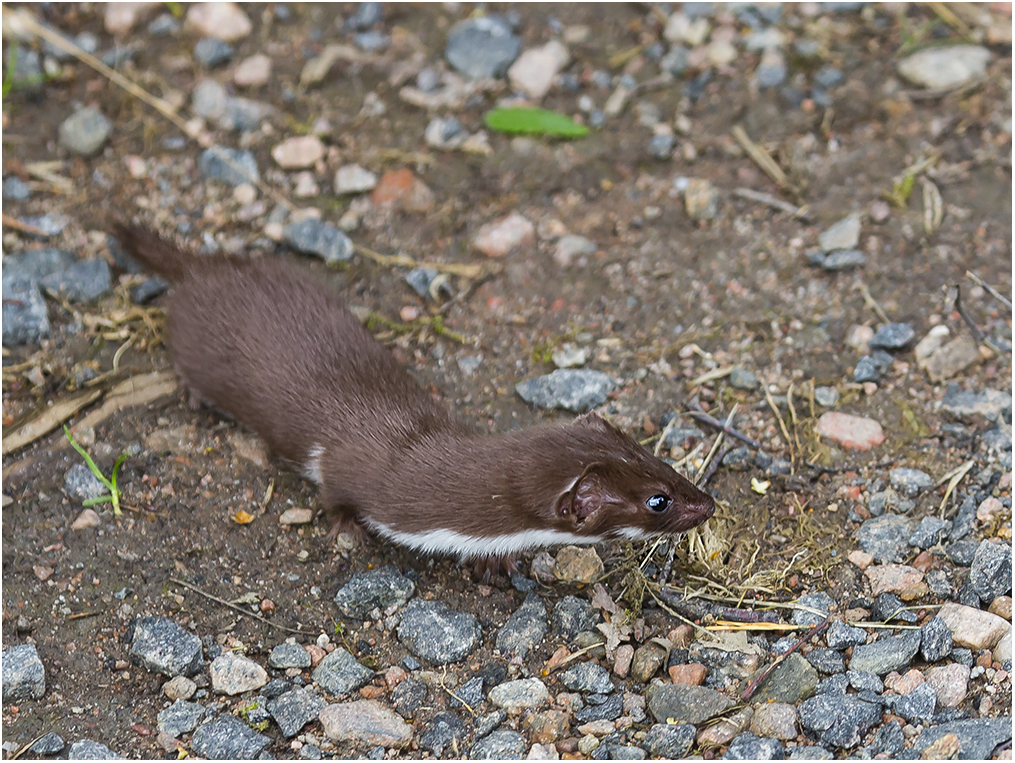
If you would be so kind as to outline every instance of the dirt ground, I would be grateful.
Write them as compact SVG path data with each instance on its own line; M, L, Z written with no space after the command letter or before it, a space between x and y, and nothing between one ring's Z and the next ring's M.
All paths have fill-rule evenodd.
M513 393L516 382L552 371L549 352L569 341L591 348L589 365L622 381L602 410L639 439L648 440L694 399L722 418L739 402L737 427L794 464L794 475L772 476L720 467L708 487L720 502L714 527L723 540L722 556L708 565L680 550L671 580L710 577L729 591L785 600L811 589L858 589L858 573L845 562L857 524L846 517L861 491L893 466L919 467L937 479L971 457L968 443L948 437L939 405L948 384L931 384L906 350L873 391L852 381L858 354L845 343L851 326L882 324L863 292L892 320L912 325L918 340L940 322L958 336L968 331L947 290L961 283L965 310L986 334L1011 339L1011 313L966 277L968 270L1011 297L1011 54L999 47L979 87L934 98L913 98L895 69L909 29L933 38L953 33L926 8L905 7L906 29L892 10L816 15L794 27L798 37L819 39L845 76L830 107L789 107L777 89L761 90L751 81L758 54L741 50L735 63L716 68L697 100L687 94L693 71L663 87L639 91L621 114L580 140L516 139L491 132L489 156L430 149L422 139L431 115L401 100L388 75L417 40L429 63L442 61L447 30L472 7L386 6L382 28L402 41L371 64L342 64L319 87L297 85L305 60L335 38L353 5L291 5L288 21L268 23L272 5L246 6L255 30L235 45L234 62L209 74L190 61L194 35L151 36L138 24L136 56L123 70L155 94L190 93L199 77L218 77L247 56L266 51L275 65L271 79L252 96L277 108L270 131L212 133L220 143L253 151L266 183L290 194L293 182L270 158L273 146L323 117L329 152L315 171L323 193L296 203L316 207L334 224L351 204L329 193L336 167L356 162L378 173L409 167L434 193L432 211L369 213L351 238L371 250L442 263L488 263L469 243L480 226L516 210L536 224L538 244L496 260L502 269L483 281L451 280L458 297L439 304L419 298L404 282L405 270L361 257L335 269L295 254L263 235L266 214L241 222L230 190L201 180L195 141L173 152L162 142L180 130L77 61L37 93L15 91L4 98L4 176L35 162L59 160L68 188L35 191L27 201L5 201L4 253L52 245L106 257L105 214L126 211L174 233L185 219L195 246L206 231L229 247L296 259L335 285L347 301L411 329L374 328L419 378L480 429L499 432L571 416L534 410ZM280 528L277 517L288 507L317 507L314 488L296 474L262 458L250 434L209 412L189 410L178 393L144 406L116 411L83 438L104 471L127 451L119 479L128 509L116 519L106 503L94 528L70 529L82 507L64 492L64 474L80 459L55 431L3 458L3 647L33 639L48 673L45 700L3 706L3 738L20 746L53 729L69 741L88 737L132 758L162 756L154 738L162 678L128 663L124 632L137 615L165 615L201 634L235 639L260 658L289 635L217 604L174 582L180 579L228 602L245 596L276 625L336 636L384 669L408 653L383 627L344 623L331 599L352 573L387 564L418 572L418 590L476 615L485 627L484 646L455 670L462 675L494 660L492 634L525 598L503 578L484 588L454 559L425 560L377 541L349 549L328 545L324 524ZM77 394L88 375L100 374L99 390L135 374L171 370L158 309L115 326L100 321L131 306L126 275L114 294L92 304L49 303L54 332L43 344L4 348L4 436L53 402ZM588 74L597 69L649 79L654 64L639 52L618 66L616 55L660 38L659 22L640 4L599 6L518 6L523 50L550 37L550 17L591 30L568 67L589 90ZM883 445L866 452L845 451L815 435L811 385L839 388L838 410L878 420L887 436ZM821 232L853 210L862 213L865 268L832 274L806 264ZM927 235L919 181L908 203L878 220L870 213L909 166L930 156L945 212L942 226ZM77 103L95 104L115 125L109 144L94 158L71 157L58 143L58 127ZM656 103L666 121L682 114L688 126L670 160L652 159L636 103ZM103 51L111 45L100 5L55 4L33 9L58 30L95 33ZM713 221L690 220L673 182L680 177L705 178L719 190L719 213ZM1011 390L1011 355L986 358L951 381L965 388ZM772 154L798 191L781 191L731 136L735 124ZM597 252L566 268L555 262L552 229L562 228L593 240ZM53 214L69 216L67 230L44 241L7 226L6 217ZM798 422L788 446L762 391L782 398L793 384ZM757 374L762 390L737 390L724 379L691 385L702 373L732 364ZM475 97L453 113L470 133L479 129L497 94ZM750 188L808 208L803 219L735 195L736 188ZM598 549L610 573L649 549L610 543ZM577 94L554 87L540 105L574 115ZM559 645L547 638L525 662L534 675ZM462 343L405 317L439 315ZM910 514L918 518L936 511L941 493L931 493ZM564 584L540 589L549 602L576 590ZM385 103L384 114L363 114L368 93ZM605 579L611 594L622 599L621 573ZM128 157L142 157L148 171L132 176ZM648 607L648 622L665 629L663 613ZM765 495L752 490L752 477L772 482ZM457 361L482 356L474 372ZM254 517L247 525L233 520L241 509ZM291 754L281 739L271 752ZM805 460L837 469L817 472Z

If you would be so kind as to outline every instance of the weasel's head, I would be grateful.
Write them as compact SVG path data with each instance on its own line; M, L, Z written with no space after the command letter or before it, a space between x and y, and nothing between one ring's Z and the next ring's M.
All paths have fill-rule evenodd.
M579 535L642 539L689 530L710 518L714 512L714 501L666 463L655 457L625 433L596 414L588 414L578 418L566 431L570 437L568 448L581 470L557 499L556 508L558 524Z

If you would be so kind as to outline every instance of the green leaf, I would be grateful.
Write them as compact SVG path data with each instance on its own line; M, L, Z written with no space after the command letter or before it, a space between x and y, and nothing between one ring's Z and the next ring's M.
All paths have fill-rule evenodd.
M493 130L510 134L524 134L545 135L568 138L585 137L589 131L587 127L577 123L563 114L538 108L498 108L486 113L485 124Z

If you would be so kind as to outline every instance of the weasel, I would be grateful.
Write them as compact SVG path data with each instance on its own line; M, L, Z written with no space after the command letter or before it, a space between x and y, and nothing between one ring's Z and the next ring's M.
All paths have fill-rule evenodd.
M327 287L290 262L271 258L247 259L195 256L141 226L116 222L115 237L145 266L175 284L167 305L168 345L191 407L206 404L223 411L261 437L271 452L320 485L320 500L332 522L333 532L361 529L425 554L445 554L512 567L512 557L531 549L566 544L591 544L611 538L637 540L686 531L707 520L714 512L714 500L605 419L591 412L565 425L547 425L501 435L483 435L472 430L426 392Z

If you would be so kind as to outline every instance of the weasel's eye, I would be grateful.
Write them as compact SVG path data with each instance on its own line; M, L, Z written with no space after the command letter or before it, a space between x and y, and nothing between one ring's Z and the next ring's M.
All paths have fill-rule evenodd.
M669 508L671 504L671 500L668 496L661 494L656 494L646 500L646 505L649 509L655 512L662 512Z

